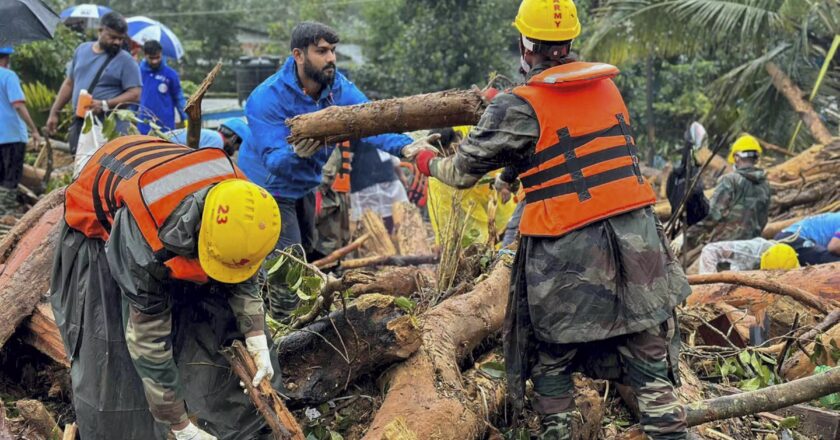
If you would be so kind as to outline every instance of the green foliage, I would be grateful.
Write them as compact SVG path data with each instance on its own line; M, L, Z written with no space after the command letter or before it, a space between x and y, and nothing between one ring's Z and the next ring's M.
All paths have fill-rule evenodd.
M304 315L312 309L324 285L324 280L306 264L303 249L299 244L286 249L276 259L267 260L264 265L267 269L268 283L284 285L284 288L293 291L301 300L298 307L291 315L295 317Z
M722 362L717 365L717 371L725 381L734 376L740 379L738 386L743 390L747 391L751 391L779 383L781 381L774 371L776 363L776 359L752 350L743 350L738 355L727 358Z
M484 85L490 73L496 71L511 76L517 61L510 50L516 43L516 31L511 25L518 3L505 0L443 0L439 1L384 0L368 4L363 9L366 28L365 54L369 61L356 74L355 79L365 92L374 96L400 96L456 88L467 88L474 84Z
M39 81L23 84L22 87L26 101L26 105L36 127L43 127L49 115L49 111L55 98L56 93Z
M39 82L54 90L58 90L65 77L67 62L71 60L76 47L82 42L82 37L70 29L60 25L57 29L53 40L40 41L22 45L15 47L15 53L12 57L12 67L25 83Z
M188 80L182 80L181 83L182 90L184 95L187 99L198 90L199 85L195 82Z

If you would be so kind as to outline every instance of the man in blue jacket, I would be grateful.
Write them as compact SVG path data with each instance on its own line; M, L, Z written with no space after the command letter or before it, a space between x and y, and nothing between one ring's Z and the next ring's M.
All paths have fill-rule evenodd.
M140 118L148 119L160 125L161 131L165 132L175 128L175 112L177 111L182 121L186 120L184 109L186 102L182 90L178 73L167 65L163 57L161 44L155 40L148 40L143 47L145 58L140 64L141 75L143 83L140 101L141 105ZM146 134L150 129L149 124L139 124L138 129L142 134Z
M291 55L280 69L254 90L247 101L245 112L252 131L251 141L241 147L238 165L247 177L273 194L281 211L281 234L277 248L285 248L295 244L310 245L314 232L314 192L321 181L321 172L335 146L323 146L319 140L307 139L290 146L286 139L290 134L284 120L298 115L317 111L332 105L352 105L367 102L366 96L351 82L337 70L335 48L340 39L335 30L323 24L314 22L301 22L293 29L291 39ZM364 139L377 148L394 156L403 156L410 160L421 150L434 148L431 144L435 137L426 137L414 142L407 135L383 134ZM293 310L297 302L297 296L282 289L287 294L270 294L271 315L282 318Z

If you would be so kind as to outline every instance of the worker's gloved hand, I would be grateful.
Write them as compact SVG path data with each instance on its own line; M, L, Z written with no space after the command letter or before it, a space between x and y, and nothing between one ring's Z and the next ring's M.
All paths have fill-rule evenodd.
M200 429L191 422L182 430L172 430L176 440L218 440L216 437Z
M438 155L439 151L437 145L440 138L440 134L432 134L416 140L402 148L401 153L402 157L407 160L410 161L414 160L421 151L431 151Z
M415 158L415 163L417 167L418 172L428 177L431 177L430 166L431 161L437 157L437 155L434 151L424 150L418 153Z
M681 253L684 242L684 235L685 234L681 233L675 237L670 243L670 247L672 252L675 256Z
M308 158L315 154L323 145L318 140L310 138L306 138L308 139L303 139L294 144L294 151L296 155L302 158Z
M497 175L493 183L493 187L499 194L501 198L502 203L507 203L511 199L512 193L511 185L507 182L501 179L501 174Z
M249 353L255 361L257 370L252 382L253 387L258 387L263 378L272 379L274 372L271 362L266 335L262 335L249 337L246 338L246 346Z

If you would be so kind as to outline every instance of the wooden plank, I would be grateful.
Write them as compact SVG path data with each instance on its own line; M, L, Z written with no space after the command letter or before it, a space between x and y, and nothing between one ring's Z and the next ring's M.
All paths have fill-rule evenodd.
M49 303L40 303L36 307L32 315L24 324L24 330L22 338L25 342L48 356L61 365L69 368L70 364L64 348L63 341L56 325L52 309Z
M804 405L796 405L776 412L774 413L785 417L794 416L799 418L800 423L797 431L811 438L826 440L840 440L840 414L825 409Z

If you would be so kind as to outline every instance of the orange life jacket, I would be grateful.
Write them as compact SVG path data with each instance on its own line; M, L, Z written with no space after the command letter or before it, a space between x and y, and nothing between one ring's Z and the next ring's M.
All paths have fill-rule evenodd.
M573 62L551 68L531 78L526 85L515 88L512 92L527 101L535 110L541 131L535 152L519 176L525 191L525 206L520 226L521 235L529 236L559 236L596 221L653 204L656 199L654 191L641 175L637 150L631 131L629 115L621 95L611 79L619 73L617 67L600 63Z
M339 143L337 147L340 151L341 157L340 167L331 187L333 191L340 193L349 193L351 190L350 174L351 170L351 145L349 141Z
M235 167L223 150L214 148L194 149L149 136L124 136L107 143L94 154L82 170L77 180L67 187L65 197L65 219L68 226L83 233L89 238L108 239L116 211L124 206L128 208L146 241L159 260L168 267L173 278L203 283L209 279L197 260L175 255L165 249L159 237L159 228L183 199L201 189L230 178L242 178L243 174Z

